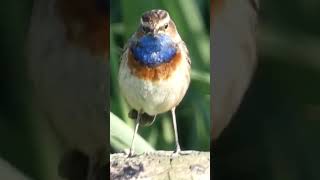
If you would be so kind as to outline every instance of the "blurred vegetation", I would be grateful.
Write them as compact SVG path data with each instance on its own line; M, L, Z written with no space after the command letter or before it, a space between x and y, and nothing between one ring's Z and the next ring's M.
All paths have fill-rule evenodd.
M262 0L261 4L258 43L260 62L252 84L238 113L218 141L214 150L215 162L215 179L243 179L316 180L320 179L319 166L320 158L319 154L320 120L320 34L319 13L320 1L312 0L278 1ZM112 142L120 144L111 144L115 151L122 149L127 146L126 141L131 141L130 131L128 136L115 134L127 131L121 122L125 122L132 129L134 122L126 117L129 109L118 93L117 74L121 49L128 38L136 29L141 13L152 8L163 8L168 10L175 21L181 36L186 42L189 48L192 60L193 73L191 86L185 98L177 110L179 134L182 148L186 149L209 150L210 114L210 101L209 74L210 70L209 51L209 2L204 0L161 0L157 1L143 0L138 1L126 0L119 1L113 0L111 6L111 86L111 94L110 99L112 115L111 126L121 126L114 129L115 135L121 140L114 138ZM8 161L31 177L40 178L42 174L38 152L43 151L35 143L31 121L29 87L26 76L26 59L24 55L24 46L32 5L32 0L23 1L13 0L1 2L0 10L1 14L0 33L1 38L0 51L1 74L0 103L0 156ZM171 118L169 114L160 115L153 126L146 128L140 128L139 133L147 140L140 143L147 142L157 149L174 150L174 142ZM123 121L117 121L117 115Z
M38 150L36 147L35 140L33 134L33 128L31 122L29 90L29 85L27 80L26 59L24 55L25 49L24 49L26 37L26 33L28 29L29 18L31 14L32 2L31 0L24 1L14 0L12 1L5 1L1 2L0 11L0 16L1 20L0 25L0 66L1 70L0 81L0 158L5 159L30 177L39 177L41 173L38 171L40 159L37 154Z
M176 110L180 145L182 149L209 150L210 136L210 79L209 24L209 1L203 0L178 0L174 1L170 0L157 0L152 1L146 0L133 1L129 0L122 0L120 1L111 1L110 49L111 77L111 90L110 95L111 115L111 146L115 152L129 146L132 138L133 132L134 121L128 118L129 107L119 93L118 80L118 71L120 60L120 56L122 52L122 48L128 39L136 30L138 26L140 18L143 12L153 9L166 9L175 22L182 38L186 43L190 52L192 63L192 70L191 85L184 99ZM149 144L156 149L171 150L175 148L173 127L170 113L166 113L158 116L154 124L149 127L139 127L139 134L147 141L143 143L136 142L137 152L142 152L150 149ZM124 121L125 123L115 122L117 121ZM112 132L122 132L117 134Z
M259 13L258 40L258 48L259 64L252 83L238 112L228 127L216 143L214 147L215 179L232 179L245 180L249 179L264 180L320 180L319 165L320 135L320 26L318 22L320 17L319 11L320 1L305 1L301 0L291 1L278 1L262 0Z

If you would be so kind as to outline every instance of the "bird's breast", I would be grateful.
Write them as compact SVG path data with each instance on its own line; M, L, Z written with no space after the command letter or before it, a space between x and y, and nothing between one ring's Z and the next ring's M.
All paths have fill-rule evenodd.
M153 81L166 80L172 76L172 75L183 62L182 54L180 51L175 54L171 59L169 62L163 63L159 65L154 67L150 67L142 64L138 61L135 58L130 50L128 52L128 67L132 75L137 77L137 78L149 81Z
M119 71L119 83L121 92L130 106L135 109L143 111L150 115L153 115L167 111L179 104L186 92L188 88L190 80L190 66L186 59L186 54L179 51L170 62L154 67L148 67L141 64L133 58L132 52L128 49L124 54Z
M128 65L130 71L132 75L136 76L137 78L149 81L154 81L165 80L171 77L172 74L176 71L178 67L183 61L183 52L179 49L182 49L175 43L174 43L168 35L158 35L154 36L150 35L145 35L140 38L137 42L133 43L127 51Z

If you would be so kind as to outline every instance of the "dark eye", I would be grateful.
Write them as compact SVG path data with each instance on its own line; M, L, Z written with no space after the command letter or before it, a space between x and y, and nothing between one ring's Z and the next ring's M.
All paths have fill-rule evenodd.
M168 24L165 24L164 27L166 30L168 28Z

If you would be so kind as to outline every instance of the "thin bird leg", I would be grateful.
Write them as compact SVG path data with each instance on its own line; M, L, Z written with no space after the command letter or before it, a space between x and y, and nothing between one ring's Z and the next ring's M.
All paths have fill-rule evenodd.
M180 148L178 137L178 133L176 120L175 111L175 107L171 109L173 124L175 134L176 148L175 153L179 153L181 149Z
M129 153L129 157L133 155L134 151L134 143L135 137L137 133L140 122L141 112L138 112L137 117L135 129L132 140L130 149Z

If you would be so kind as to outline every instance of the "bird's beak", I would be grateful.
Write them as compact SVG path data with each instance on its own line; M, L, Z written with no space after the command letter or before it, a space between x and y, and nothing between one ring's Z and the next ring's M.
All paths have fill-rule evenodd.
M152 34L154 35L158 33L158 31L155 27L153 30L152 28Z
M151 29L149 29L151 30L147 33L153 36L157 34L158 32L159 31L155 28Z

